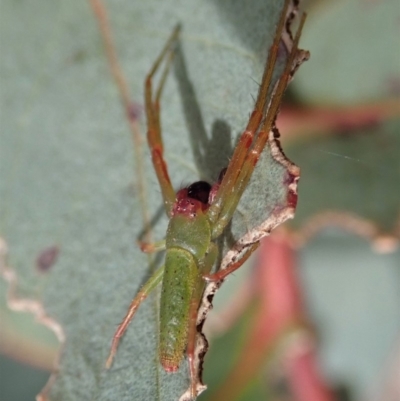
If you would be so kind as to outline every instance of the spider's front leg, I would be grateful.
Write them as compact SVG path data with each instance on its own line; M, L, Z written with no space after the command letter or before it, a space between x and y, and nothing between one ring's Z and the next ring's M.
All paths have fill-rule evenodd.
M163 144L161 135L160 112L160 99L168 72L175 53L173 47L178 37L180 30L179 24L174 30L164 48L151 69L145 80L145 105L147 121L147 137L148 143L151 153L153 165L158 179L162 194L166 211L169 217L176 200L176 195L171 183L166 163L163 156ZM153 99L152 84L154 76L165 58L167 58L165 67L163 72L157 89Z
M242 195L248 184L254 169L266 144L270 132L273 128L283 94L289 82L298 52L298 44L301 32L305 19L305 14L302 18L285 63L284 70L272 88L271 82L278 55L278 51L286 21L289 1L287 0L279 21L276 34L268 55L267 63L262 80L255 106L245 130L239 139L228 167L208 212L210 220L213 224L212 239L219 237L233 216ZM266 99L270 99L268 105Z
M219 237L230 220L245 188L245 183L240 179L240 175L250 175L254 167L249 171L243 171L246 158L253 143L266 109L268 93L269 93L274 69L278 54L278 49L282 34L285 25L287 9L290 1L286 0L285 5L281 14L276 33L268 55L266 68L264 70L261 84L255 104L246 128L240 137L233 154L217 192L208 212L211 220L214 225L213 230L213 238Z

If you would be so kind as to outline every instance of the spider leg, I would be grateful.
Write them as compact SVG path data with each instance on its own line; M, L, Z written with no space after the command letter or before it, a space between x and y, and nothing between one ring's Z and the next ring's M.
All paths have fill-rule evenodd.
M217 282L222 280L242 266L248 259L251 255L259 246L261 242L257 242L246 248L245 252L240 259L228 265L225 269L217 271L213 274L203 274L203 279L208 282L212 281L213 282Z
M164 265L162 267L156 270L153 274L143 286L139 292L132 301L129 307L126 315L121 323L118 327L114 335L109 355L106 362L106 369L110 368L117 350L120 340L134 316L137 310L140 305L146 298L149 294L162 280L164 272Z
M249 150L253 142L254 137L261 123L267 102L267 96L270 89L270 84L278 54L278 50L282 32L285 26L287 10L290 0L286 0L282 13L279 20L275 37L268 53L266 69L265 67L261 84L255 104L246 128L240 137L220 186L213 202L208 211L211 222L214 223L219 219L220 212L223 206L234 193L234 188L242 166ZM216 234L212 236L215 238L220 234Z
M274 101L272 101L267 114L261 126L259 134L249 155L249 163L256 164L263 150L268 139L269 133L273 128L277 113L278 113L282 97L290 80L294 61L298 51L298 45L300 38L302 29L306 18L306 14L303 14L300 21L299 26L293 41L293 46L289 55L283 72L274 90Z
M148 143L151 153L153 165L158 179L162 194L166 211L169 216L175 201L176 196L171 183L166 163L163 157L163 144L161 136L160 111L160 99L169 69L174 56L174 52L173 45L177 39L180 31L179 24L174 30L161 53L153 65L145 80L145 105L147 121L147 137ZM152 84L153 78L160 66L162 62L167 56L166 64L153 100Z
M147 253L154 253L162 251L166 249L166 244L165 240L161 240L153 243L149 243L141 241L138 241L139 246L142 252Z
M216 200L210 208L214 206L218 211L218 218L214 221L213 234L213 238L219 237L230 220L250 179L254 169L269 137L269 133L273 127L279 108L283 94L291 77L291 73L296 55L298 54L298 44L301 32L306 17L304 13L301 20L299 27L296 33L291 51L286 62L284 70L274 87L271 96L271 101L268 106L267 113L262 122L257 136L248 147L243 150L239 149L243 155L237 168L232 174L234 178L230 181L223 179L222 183L216 196ZM266 71L273 70L276 60L277 47L273 45L269 53ZM264 93L262 89L267 84L264 80L270 76L264 72L261 90L260 90L255 109L249 121L249 126L257 108L257 104L262 93ZM276 37L280 40L281 34L279 30L281 27L282 17L286 16L285 10L282 15ZM228 167L226 176L231 168L232 160ZM238 143L237 148L241 145ZM245 132L242 137L247 133Z

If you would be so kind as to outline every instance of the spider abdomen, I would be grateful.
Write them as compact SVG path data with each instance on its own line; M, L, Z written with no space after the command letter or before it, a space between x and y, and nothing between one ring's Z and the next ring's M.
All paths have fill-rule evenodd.
M177 370L184 354L187 343L190 303L198 276L198 269L196 261L191 253L180 248L168 248L166 254L165 269L163 278L160 308L160 341L160 361L162 365L167 372L173 372Z

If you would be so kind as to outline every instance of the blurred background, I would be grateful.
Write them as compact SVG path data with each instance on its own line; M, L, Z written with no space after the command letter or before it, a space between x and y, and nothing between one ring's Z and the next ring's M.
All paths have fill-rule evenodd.
M285 152L302 170L296 219L265 241L260 252L226 282L215 298L215 308L207 322L206 329L211 345L205 363L205 381L210 389L199 398L203 400L291 400L394 401L400 399L400 255L398 243L400 231L400 51L398 46L400 11L398 0L343 0L334 2L309 0L302 5L309 17L300 43L311 52L311 60L299 71L286 97L278 122ZM59 349L59 344L54 333L36 322L31 313L10 311L7 305L7 291L14 291L15 278L7 268L5 243L0 245L5 280L0 281L0 397L6 401L33 400L47 382ZM18 104L8 105L6 60L0 71L2 104L7 104L0 113L1 130L6 129L7 107L18 108ZM57 263L58 252L56 244L44 250L44 259L35 261L39 275ZM6 18L12 7L6 3L2 8L0 41L2 47L7 45L10 29ZM254 359L247 350L250 343L257 350ZM13 303L13 309L27 309L24 305ZM281 295L274 298L274 288L279 288Z

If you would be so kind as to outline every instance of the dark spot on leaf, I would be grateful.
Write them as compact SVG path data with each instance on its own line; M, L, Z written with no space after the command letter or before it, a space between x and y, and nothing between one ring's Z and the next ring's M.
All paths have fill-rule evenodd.
M137 103L133 102L129 105L128 116L131 121L135 121L139 119L141 117L143 110L143 106Z
M37 257L36 262L36 267L39 272L45 272L49 271L56 261L58 257L60 249L57 245L53 245L42 250Z
M85 59L87 56L87 52L85 50L81 49L77 51L76 51L73 56L73 61L76 63L82 63Z

